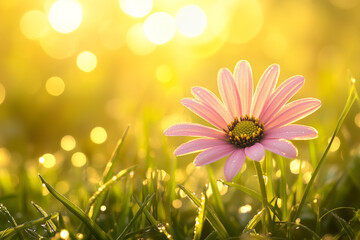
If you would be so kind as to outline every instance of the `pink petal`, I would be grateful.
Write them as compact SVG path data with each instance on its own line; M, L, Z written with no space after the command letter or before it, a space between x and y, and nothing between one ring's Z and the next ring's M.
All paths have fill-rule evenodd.
M224 131L220 131L216 129L199 124L193 123L179 123L172 126L171 126L164 131L164 135L169 136L185 136L204 137L217 138L222 139L226 137L226 135Z
M231 181L236 175L239 172L245 161L246 156L244 150L242 149L238 149L240 150L235 150L229 157L226 161L224 168L224 175L227 181Z
M280 138L290 140L306 140L315 138L319 135L316 129L308 126L291 124L293 125L289 125L278 128L274 128L270 130L265 132L264 140L265 139Z
M265 124L265 130L267 131L273 128L277 128L291 123L301 119L307 116L317 110L321 105L321 101L317 99L313 98L306 98L302 99L296 100L284 106L277 115L273 118L269 122Z
M264 147L266 149L274 153L278 154L287 158L296 158L297 154L298 153L296 148L290 141L283 139L263 139L261 142L261 143Z
M268 103L268 105L263 109L266 110L262 112L260 116L260 121L263 122L267 122L280 110L283 105L287 103L289 99L293 97L303 85L305 80L303 76L295 76L290 78L280 85L276 90L270 97Z
M241 106L239 94L231 72L227 69L220 69L219 73L218 74L218 86L221 97L225 105L233 118L236 117L240 117L241 113Z
M216 112L223 118L225 122L229 123L234 120L216 95L207 89L200 87L194 87L192 88L192 92L193 96L203 103L214 110Z
M227 145L223 146L217 146L206 150L197 155L197 156L194 161L194 164L197 166L202 166L216 161L230 154L236 150L236 148L232 145L230 143Z
M236 64L234 72L235 82L236 83L241 102L242 115L250 115L253 91L253 83L252 70L250 65L248 61L244 60L240 61Z
M273 91L276 85L278 79L279 73L280 72L279 67L277 64L272 64L274 65L269 66L263 74L257 86L254 96L253 95L252 106L251 115L254 115L255 117L259 117L262 111L264 106L270 95Z
M224 140L214 139L209 139L202 138L198 139L192 140L179 146L174 152L175 157L176 156L188 154L200 151L206 149L211 148L217 146L227 146L229 143Z
M246 147L245 150L246 156L247 156L251 159L256 161L260 161L264 157L265 153L265 150L261 143L255 143L254 145L250 147Z
M186 107L199 116L215 126L221 129L227 129L227 124L221 116L216 112L207 106L200 102L194 99L185 98L181 100L181 103Z

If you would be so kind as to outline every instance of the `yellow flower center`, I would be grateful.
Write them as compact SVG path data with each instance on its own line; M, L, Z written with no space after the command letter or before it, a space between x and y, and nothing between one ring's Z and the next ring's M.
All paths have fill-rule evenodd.
M254 117L249 117L247 114L245 117L241 116L239 120L236 116L234 120L234 121L229 124L227 133L229 141L237 147L242 148L249 147L260 141L263 137L264 129L264 124L259 124L259 119Z

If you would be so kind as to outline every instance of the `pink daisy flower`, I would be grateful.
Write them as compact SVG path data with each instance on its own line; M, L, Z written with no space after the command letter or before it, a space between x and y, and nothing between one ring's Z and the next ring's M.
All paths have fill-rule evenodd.
M202 118L212 124L215 128L193 123L178 123L165 130L164 134L168 136L187 136L200 137L179 146L173 153L177 156L199 152L194 161L195 166L202 166L216 161L228 155L224 168L224 173L226 180L230 181L241 169L246 157L255 161L262 160L267 150L288 158L296 158L298 152L296 148L289 140L303 140L317 138L317 130L308 126L292 124L296 121L303 118L317 110L321 105L320 100L313 98L304 98L287 103L304 84L304 76L294 76L288 79L275 90L280 70L277 64L270 65L263 74L254 93L253 92L253 82L251 66L247 61L242 60L237 63L233 74L227 69L220 69L218 76L218 87L222 101L213 93L204 87L192 87L192 93L195 98L185 98L180 101L183 105Z

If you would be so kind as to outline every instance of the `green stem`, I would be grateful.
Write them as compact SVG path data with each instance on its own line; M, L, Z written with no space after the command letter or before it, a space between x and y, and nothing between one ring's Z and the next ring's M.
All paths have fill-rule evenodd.
M261 166L259 162L257 161L253 161L256 169L259 183L261 192L262 199L262 203L265 210L265 216L263 220L263 228L266 234L269 230L270 224L271 215L270 217L270 212L268 208L267 196L265 184L263 177L263 174ZM269 223L269 227L268 225Z
M326 157L334 139L340 129L342 124L350 110L354 102L358 97L356 89L354 85L352 85L350 91L350 93L343 111L338 121L329 143L326 148L312 175L312 176L304 192L303 196L297 209L295 214L293 216L292 221L294 221L298 218L307 198L307 196L315 180L320 169L323 164Z

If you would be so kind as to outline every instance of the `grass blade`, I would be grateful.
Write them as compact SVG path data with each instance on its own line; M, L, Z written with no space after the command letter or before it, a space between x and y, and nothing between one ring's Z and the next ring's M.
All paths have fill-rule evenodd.
M51 194L58 200L71 212L81 220L90 230L93 235L98 239L103 240L107 240L109 239L105 232L93 221L77 206L69 200L64 196L59 193L49 184L39 175L40 178L42 182Z
M52 234L56 232L57 230L56 225L51 221L53 220L50 220L46 221L46 226L49 233ZM47 217L48 215L41 207L32 201L31 203L35 208L42 216L43 217Z
M272 155L270 151L266 151L265 156L266 169L267 185L266 183L267 197L268 197L267 200L269 201L274 198L274 196L272 180L273 179L272 174L273 164Z
M114 176L108 181L99 187L98 189L89 200L88 206L90 209L85 212L89 212L90 217L91 216L94 210L94 204L95 202L99 197L102 194L106 191L115 183L123 177L127 175L137 168L137 166L133 166L119 172L118 174Z
M287 206L287 199L286 186L287 188L286 177L285 166L284 159L282 156L278 155L278 162L281 174L280 181L280 197L282 201L281 207L282 213L282 218L285 219L286 219L288 215Z
M14 227L17 227L18 226L15 220L6 207L2 204L0 204L0 212L4 214L7 218L9 223ZM23 237L20 232L20 234L18 234L19 239L23 240Z
M23 231L36 225L54 219L58 217L59 213L54 213L46 217L40 218L35 220L29 221L20 225L15 226L17 227L10 228L0 232L0 239L2 239L6 237L9 237L21 231Z
M278 221L280 222L274 222L277 224L284 224L294 226L298 226L306 230L310 233L311 233L314 238L320 240L321 240L320 236L317 234L312 230L306 226L300 223L288 222L282 221Z
M209 177L211 187L212 191L212 196L214 200L216 212L217 211L222 215L220 216L225 216L225 212L224 207L222 203L221 198L214 175L212 170L210 166L207 165L206 167Z
M324 209L328 211L322 215L319 219L320 222L326 215L330 214L335 217L335 218L343 228L344 230L347 234L350 240L351 239L355 239L355 235L349 224L342 218L336 214L335 215L334 211L344 209L354 210L353 211L356 209L349 207L337 207L339 208L335 208L331 210Z
M206 217L209 222L213 227L214 229L218 234L221 239L224 239L228 237L228 234L225 228L219 219L216 215L213 209L212 209L208 206L206 206ZM201 207L201 201L191 192L183 186L182 185L178 185L179 188L184 191L184 192L188 197L198 208Z
M107 165L104 171L102 180L100 181L99 186L100 187L110 180L114 174L114 172L115 166L118 161L120 157L120 150L121 150L129 129L129 125L123 134L123 135L119 141L112 156L107 164ZM87 210L89 211L91 207L92 212L91 216L89 213L89 217L93 220L94 220L98 217L100 210L101 205L104 203L107 193L107 191L103 191L97 198L98 199L92 208L89 204Z
M246 227L244 228L243 233L248 232L254 229L256 225L260 222L265 212L265 208L262 208L248 223Z
M303 195L296 212L295 213L291 221L295 221L295 219L299 217L301 211L305 203L308 194L314 182L321 167L322 166L331 146L335 137L339 131L341 127L353 104L358 97L358 95L356 89L354 85L351 85L349 96L346 103L342 113L336 125L335 129L329 142L325 150L314 171L308 184L307 185Z
M125 237L128 232L134 224L136 219L141 215L144 209L151 201L155 195L155 193L150 196L148 195L145 199L139 210L136 212L135 216L131 219L129 223L125 228L118 238L115 240L121 240L125 239Z
M233 182L229 182L222 180L217 180L220 181L224 184L237 189L254 198L261 202L262 200L261 195L255 191L242 185Z
M201 201L201 207L197 209L199 209L198 216L197 216L195 221L194 236L193 240L200 240L204 223L205 221L205 216L206 216L205 212L207 199L205 194L203 193L202 192Z
M218 239L218 236L216 232L214 231L210 233L205 239L206 240L214 240Z

